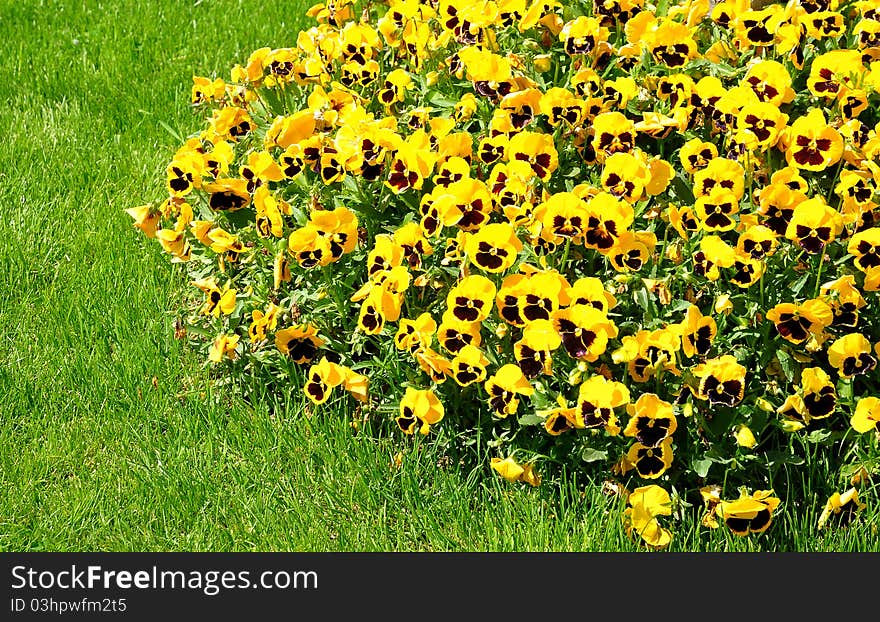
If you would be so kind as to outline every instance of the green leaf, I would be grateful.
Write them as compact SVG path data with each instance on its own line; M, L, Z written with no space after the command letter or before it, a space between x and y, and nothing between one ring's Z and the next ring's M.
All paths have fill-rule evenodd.
M593 448L588 447L583 450L581 454L581 459L585 462L589 463L598 461L605 460L609 457L607 451L597 450Z
M232 211L227 211L226 216L227 222L235 229L240 229L246 227L255 220L256 215L254 209L248 208Z
M207 330L198 326L190 324L186 324L186 332L191 333L198 335L202 337L213 337L213 335Z
M785 451L776 450L765 453L765 455L768 465L772 467L786 464L795 465L800 465L804 463L804 458Z
M667 308L669 312L674 313L680 311L685 310L693 304L685 299L681 298L671 302Z
M812 274L808 271L795 282L791 287L791 292L795 295L799 294L808 281L811 275Z
M695 200L693 193L688 183L684 178L680 172L671 181L672 187L677 198L684 204L693 204Z
M837 390L839 395L841 399L847 401L851 401L853 397L853 384L851 380L840 380L837 384Z
M706 477L713 461L710 458L704 458L693 461L691 466L694 472L698 477L702 478Z
M429 98L429 102L434 105L440 108L453 108L457 102L451 99L436 91L431 93Z
M732 409L718 406L712 409L711 416L705 418L705 428L715 439L719 439L727 435L731 429L736 414Z
M633 293L633 298L637 305L646 313L648 313L650 309L650 303L647 290L643 288L639 288Z
M793 383L798 370L797 364L793 357L784 350L780 349L776 354L777 359L784 374L789 382Z
M543 418L535 414L527 414L518 418L518 422L522 425L527 426L543 424L544 420Z
M712 76L724 78L731 78L736 76L743 71L740 69L736 69L725 63L721 62L713 62L703 59L698 59L688 62L684 69L685 72L707 73Z
M811 432L806 436L806 440L811 443L821 443L827 440L832 436L832 431L825 429L818 429Z

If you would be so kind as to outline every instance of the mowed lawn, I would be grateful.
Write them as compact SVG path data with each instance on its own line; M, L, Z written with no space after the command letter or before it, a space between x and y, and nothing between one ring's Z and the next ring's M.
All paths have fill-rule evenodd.
M174 320L187 284L157 245L134 229L124 209L162 197L164 167L182 137L198 129L202 120L188 108L192 74L224 77L255 48L293 46L307 3L232 0L76 1L0 0L0 279L0 550L638 550L621 529L621 501L605 497L586 472L550 477L537 489L509 485L491 473L486 455L475 469L440 456L428 439L390 438L352 430L349 412L305 414L302 393L292 386L287 400L244 400L236 390L211 388L201 359L174 337ZM854 528L818 534L814 524L834 477L822 462L809 462L786 473L792 480L817 479L814 497L788 501L768 533L747 540L699 527L699 507L690 508L687 522L666 522L674 531L672 550L880 550L874 505ZM403 452L400 468L391 467L396 453Z

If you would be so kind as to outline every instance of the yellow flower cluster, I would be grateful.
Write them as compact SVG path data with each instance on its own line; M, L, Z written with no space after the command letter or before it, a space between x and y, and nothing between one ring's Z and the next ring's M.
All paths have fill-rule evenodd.
M702 522L744 536L765 531L781 503L779 469L808 443L818 443L842 466L878 464L880 291L880 0L795 0L753 8L746 0L683 0L668 6L637 0L605 0L564 5L556 0L394 0L384 3L330 0L307 11L315 23L286 47L258 49L226 79L194 77L191 103L209 114L205 128L179 148L166 169L164 200L127 210L139 228L182 264L203 296L189 323L214 338L208 360L251 373L260 364L279 382L300 378L303 394L316 405L326 403L338 386L405 435L429 435L436 426L490 434L500 453L490 464L505 480L537 485L539 456L643 485L628 495L626 529L654 547L668 545L671 535L657 517L672 516L676 498L701 496L709 511ZM758 490L726 502L710 482ZM832 500L825 514L861 504L853 492Z

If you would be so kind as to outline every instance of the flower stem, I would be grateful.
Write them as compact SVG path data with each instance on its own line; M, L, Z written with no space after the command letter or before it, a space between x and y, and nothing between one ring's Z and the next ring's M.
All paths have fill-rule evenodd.
M558 267L559 274L565 275L565 270L567 263L568 258L571 244L571 238L567 238L562 258Z
M817 262L817 273L816 280L814 288L814 298L819 296L822 273L823 269L825 252L823 246L819 253L819 256Z

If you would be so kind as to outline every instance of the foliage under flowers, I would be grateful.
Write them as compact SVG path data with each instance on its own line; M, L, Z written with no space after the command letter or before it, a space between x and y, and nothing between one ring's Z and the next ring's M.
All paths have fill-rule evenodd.
M439 435L438 441L490 439L492 469L508 481L540 485L539 463L564 465L607 478L628 502L624 524L652 547L666 546L673 535L659 520L693 498L705 504L704 527L725 526L740 536L764 532L792 494L783 473L820 453L839 470L819 485L832 488L856 471L862 484L877 470L880 421L877 358L880 353L880 226L875 226L880 178L880 1L793 1L754 8L743 2L696 0L660 8L635 0L563 4L522 0L354 3L343 0L310 8L317 25L300 33L291 47L258 50L226 80L194 77L192 103L211 112L206 128L180 148L166 169L168 199L128 210L136 225L186 268L201 298L188 323L189 331L208 336L208 361L230 365L233 373L269 373L278 391L292 383L315 405L354 398L361 412L406 435ZM830 499L821 518L865 507L853 489Z

